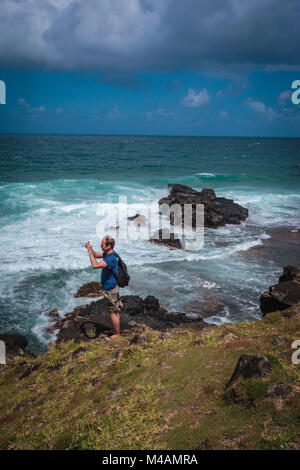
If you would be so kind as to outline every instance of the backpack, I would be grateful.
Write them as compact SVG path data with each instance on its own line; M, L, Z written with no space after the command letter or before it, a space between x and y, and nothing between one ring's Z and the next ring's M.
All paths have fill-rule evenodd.
M109 268L113 275L119 287L124 287L128 285L129 283L130 277L128 273L126 264L116 252L112 252L111 254L117 257L118 261L118 274L116 277L115 275L111 269Z

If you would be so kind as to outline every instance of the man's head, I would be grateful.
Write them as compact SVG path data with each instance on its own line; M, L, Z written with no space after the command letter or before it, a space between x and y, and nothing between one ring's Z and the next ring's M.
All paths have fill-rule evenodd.
M105 252L108 252L114 248L115 244L115 240L111 236L107 235L102 239L101 245L101 249Z

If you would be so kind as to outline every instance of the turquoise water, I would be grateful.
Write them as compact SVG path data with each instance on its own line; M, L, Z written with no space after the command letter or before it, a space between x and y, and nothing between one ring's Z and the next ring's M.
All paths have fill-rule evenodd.
M30 347L37 352L44 350L51 337L45 331L47 319L42 313L57 307L63 314L88 301L84 299L76 299L72 296L83 283L99 279L100 273L91 269L84 244L88 238L98 250L101 236L105 234L109 225L116 225L113 215L120 196L127 196L128 214L122 209L119 227L125 227L127 216L150 209L157 210L157 200L168 193L167 184L173 182L185 184L199 190L204 187L213 188L219 196L231 198L249 209L249 218L239 226L226 226L217 230L205 229L204 247L174 252L152 244L145 240L120 239L116 248L128 264L132 278L129 288L123 290L124 294L155 295L172 310L181 310L187 302L197 298L217 297L225 306L219 315L209 320L215 322L259 319L259 295L271 284L275 282L284 265L289 263L300 264L300 253L292 249L282 257L264 258L244 256L253 247L262 245L275 229L300 230L300 139L167 137L103 136L0 135L0 248L1 252L0 317L0 332L16 331L24 334L30 339Z

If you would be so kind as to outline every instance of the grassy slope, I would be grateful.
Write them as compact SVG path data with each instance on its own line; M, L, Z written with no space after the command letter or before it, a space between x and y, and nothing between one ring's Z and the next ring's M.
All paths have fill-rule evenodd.
M40 358L30 360L30 364L40 364L40 368L22 380L17 379L27 366L22 358L7 366L0 376L0 448L9 449L241 449L271 449L292 447L300 443L300 396L299 385L300 367L291 363L291 344L296 339L300 339L300 314L288 319L280 312L273 312L260 321L215 327L206 332L197 331L197 326L179 327L169 332L167 340L161 340L158 334L149 329L145 330L148 340L146 344L129 346L130 337L123 337L110 343L96 340L80 345L69 342L58 346ZM265 380L244 380L239 384L242 399L236 403L230 393L224 394L224 387L231 376L239 356L244 353L265 354L273 365L273 373ZM269 384L283 381L292 385L294 392L287 400L265 398L265 391ZM72 354L80 346L87 349L73 359ZM274 345L274 339L279 337L281 345Z

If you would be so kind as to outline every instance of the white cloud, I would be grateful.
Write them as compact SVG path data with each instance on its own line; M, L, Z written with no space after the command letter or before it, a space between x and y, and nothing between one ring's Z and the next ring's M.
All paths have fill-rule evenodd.
M26 102L27 101L23 98L19 98L17 101L17 102L19 105L24 107L28 109L29 107L30 109L30 104Z
M263 102L259 101L255 101L250 99L247 100L245 104L255 111L265 116L268 121L272 121L274 119L278 117L278 113L271 107L266 106Z
M280 104L284 104L289 100L290 100L292 94L292 90L285 90L278 95L277 100Z
M40 106L35 108L32 108L31 106L29 102L28 104L24 98L19 98L17 101L18 104L26 109L28 113L45 112L46 110L44 106Z
M195 89L190 88L187 95L182 99L180 103L182 107L198 108L203 106L209 103L210 101L210 96L206 88L201 89L198 93L194 90Z
M40 113L40 112L42 113L46 111L45 107L43 106L38 106L40 107L33 108L29 108L28 111L30 113Z
M111 120L118 119L123 119L127 117L126 113L122 113L117 105L116 105L106 114L106 118L109 119L113 119Z
M57 107L56 109L55 107L54 113L58 115L59 115L63 114L65 110L64 109L63 107Z
M160 116L165 118L173 116L173 112L168 109L169 108L162 107L157 110L157 114Z

